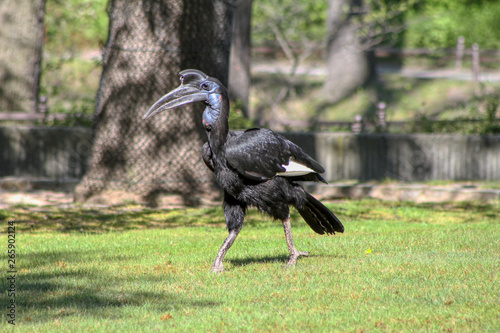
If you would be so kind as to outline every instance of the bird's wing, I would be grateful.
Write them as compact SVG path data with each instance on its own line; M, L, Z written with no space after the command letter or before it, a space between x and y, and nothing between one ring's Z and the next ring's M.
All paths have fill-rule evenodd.
M268 129L250 129L250 130L234 132L229 136L225 148L226 159L229 165L245 177L250 179L263 181L276 176L285 176L294 177L301 176L313 173L323 173L324 171L320 164L307 155L301 148L282 136Z

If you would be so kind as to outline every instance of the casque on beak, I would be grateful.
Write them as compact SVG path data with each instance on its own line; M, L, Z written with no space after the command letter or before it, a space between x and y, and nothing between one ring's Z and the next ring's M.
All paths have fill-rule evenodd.
M201 92L198 88L188 85L180 84L182 85L162 97L156 102L152 105L143 117L143 120L145 120L168 109L170 109L187 104L197 102L202 102L208 100L208 94L205 92Z

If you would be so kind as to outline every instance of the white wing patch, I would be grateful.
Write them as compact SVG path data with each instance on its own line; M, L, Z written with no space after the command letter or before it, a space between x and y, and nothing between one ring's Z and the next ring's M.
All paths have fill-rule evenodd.
M285 168L286 172L278 172L277 175L287 177L301 176L304 175L311 173L315 173L315 171L309 168L302 164L296 162L292 160L291 159L287 165L282 165L283 168Z

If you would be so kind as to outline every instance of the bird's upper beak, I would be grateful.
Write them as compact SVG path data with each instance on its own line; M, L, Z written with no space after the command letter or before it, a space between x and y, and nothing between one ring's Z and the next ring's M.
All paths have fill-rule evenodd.
M199 89L192 86L186 85L182 85L177 88L162 97L152 106L150 108L143 117L144 120L149 118L168 109L171 109L183 105L195 102L200 102L208 100L208 94L199 90Z

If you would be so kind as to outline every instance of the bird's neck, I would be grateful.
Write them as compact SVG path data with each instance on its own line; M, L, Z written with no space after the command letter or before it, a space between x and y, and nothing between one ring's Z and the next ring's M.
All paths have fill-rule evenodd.
M213 153L217 154L218 152L222 151L224 145L227 140L227 138L229 131L228 119L229 113L229 105L222 107L217 112L219 113L217 118L212 126L207 126L205 122L204 123L209 143ZM204 119L209 116L214 114L214 110L207 106L204 112Z

